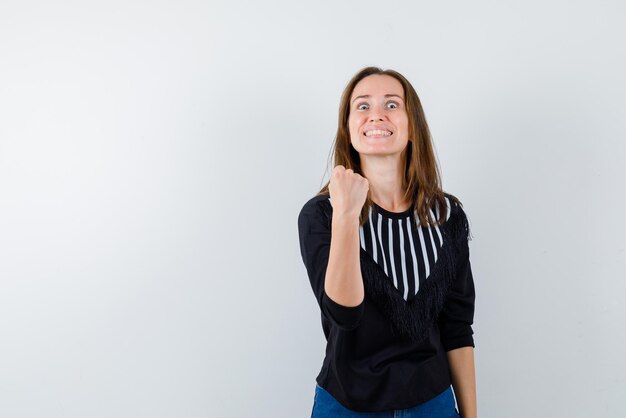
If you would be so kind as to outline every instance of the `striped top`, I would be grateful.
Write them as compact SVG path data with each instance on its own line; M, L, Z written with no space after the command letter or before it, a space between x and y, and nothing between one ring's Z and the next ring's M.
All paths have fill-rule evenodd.
M310 284L320 311L322 329L327 342L323 362L315 381L346 408L359 412L380 412L414 407L434 398L452 385L447 352L461 347L474 346L472 323L474 314L475 291L468 246L469 224L464 210L451 194L445 193L441 203L454 209L443 225L428 227L416 226L417 213L409 211L393 213L373 205L360 230L354 228L360 239L359 256L365 297L358 306L344 306L331 299L325 291L325 281L331 248L333 208L328 193L321 193L307 200L297 217L300 251Z
M359 229L361 247L370 254L375 262L379 264L396 289L402 294L405 301L410 301L418 292L422 283L428 279L431 270L438 258L444 240L438 225L414 228L412 220L419 221L416 211L391 212L384 209L374 202L374 208L370 208L368 219ZM450 217L451 208L449 198L445 197L448 208L446 220ZM439 215L438 206L434 211L430 210L431 216L436 220Z

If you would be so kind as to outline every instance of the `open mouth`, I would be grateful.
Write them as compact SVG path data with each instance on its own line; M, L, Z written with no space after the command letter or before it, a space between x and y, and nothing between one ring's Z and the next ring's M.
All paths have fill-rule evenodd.
M369 130L363 133L363 135L367 137L386 137L390 136L394 133L393 132L386 130Z

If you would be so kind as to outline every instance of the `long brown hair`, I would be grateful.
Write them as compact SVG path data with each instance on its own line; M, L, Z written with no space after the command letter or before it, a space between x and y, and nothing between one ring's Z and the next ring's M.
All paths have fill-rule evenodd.
M369 75L380 74L392 76L402 84L404 92L409 124L409 138L414 140L409 141L404 151L402 188L404 192L404 199L411 201L411 209L417 211L420 225L441 225L447 217L447 208L445 197L449 197L454 202L461 204L456 197L443 191L441 184L440 171L435 158L430 131L418 96L415 90L408 80L398 72L391 69L384 70L378 67L369 66L362 69L349 81L342 94L339 109L338 126L337 131L333 144L334 166L341 165L363 176L359 154L351 144L348 123L350 111L350 98L357 83ZM362 224L366 222L372 202L369 191L358 221ZM430 210L436 206L440 208L438 219L431 219ZM330 179L316 195L329 194Z

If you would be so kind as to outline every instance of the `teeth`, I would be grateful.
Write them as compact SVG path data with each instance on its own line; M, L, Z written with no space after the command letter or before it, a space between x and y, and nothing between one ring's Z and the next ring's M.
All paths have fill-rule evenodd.
M366 131L365 135L368 136L378 136L382 135L387 136L391 135L391 132L382 130L369 130L371 131Z

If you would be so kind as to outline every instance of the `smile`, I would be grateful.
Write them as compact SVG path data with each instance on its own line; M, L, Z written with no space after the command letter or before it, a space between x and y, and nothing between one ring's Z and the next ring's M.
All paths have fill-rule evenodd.
M369 130L364 133L365 136L370 137L383 137L392 135L392 132L385 130Z

